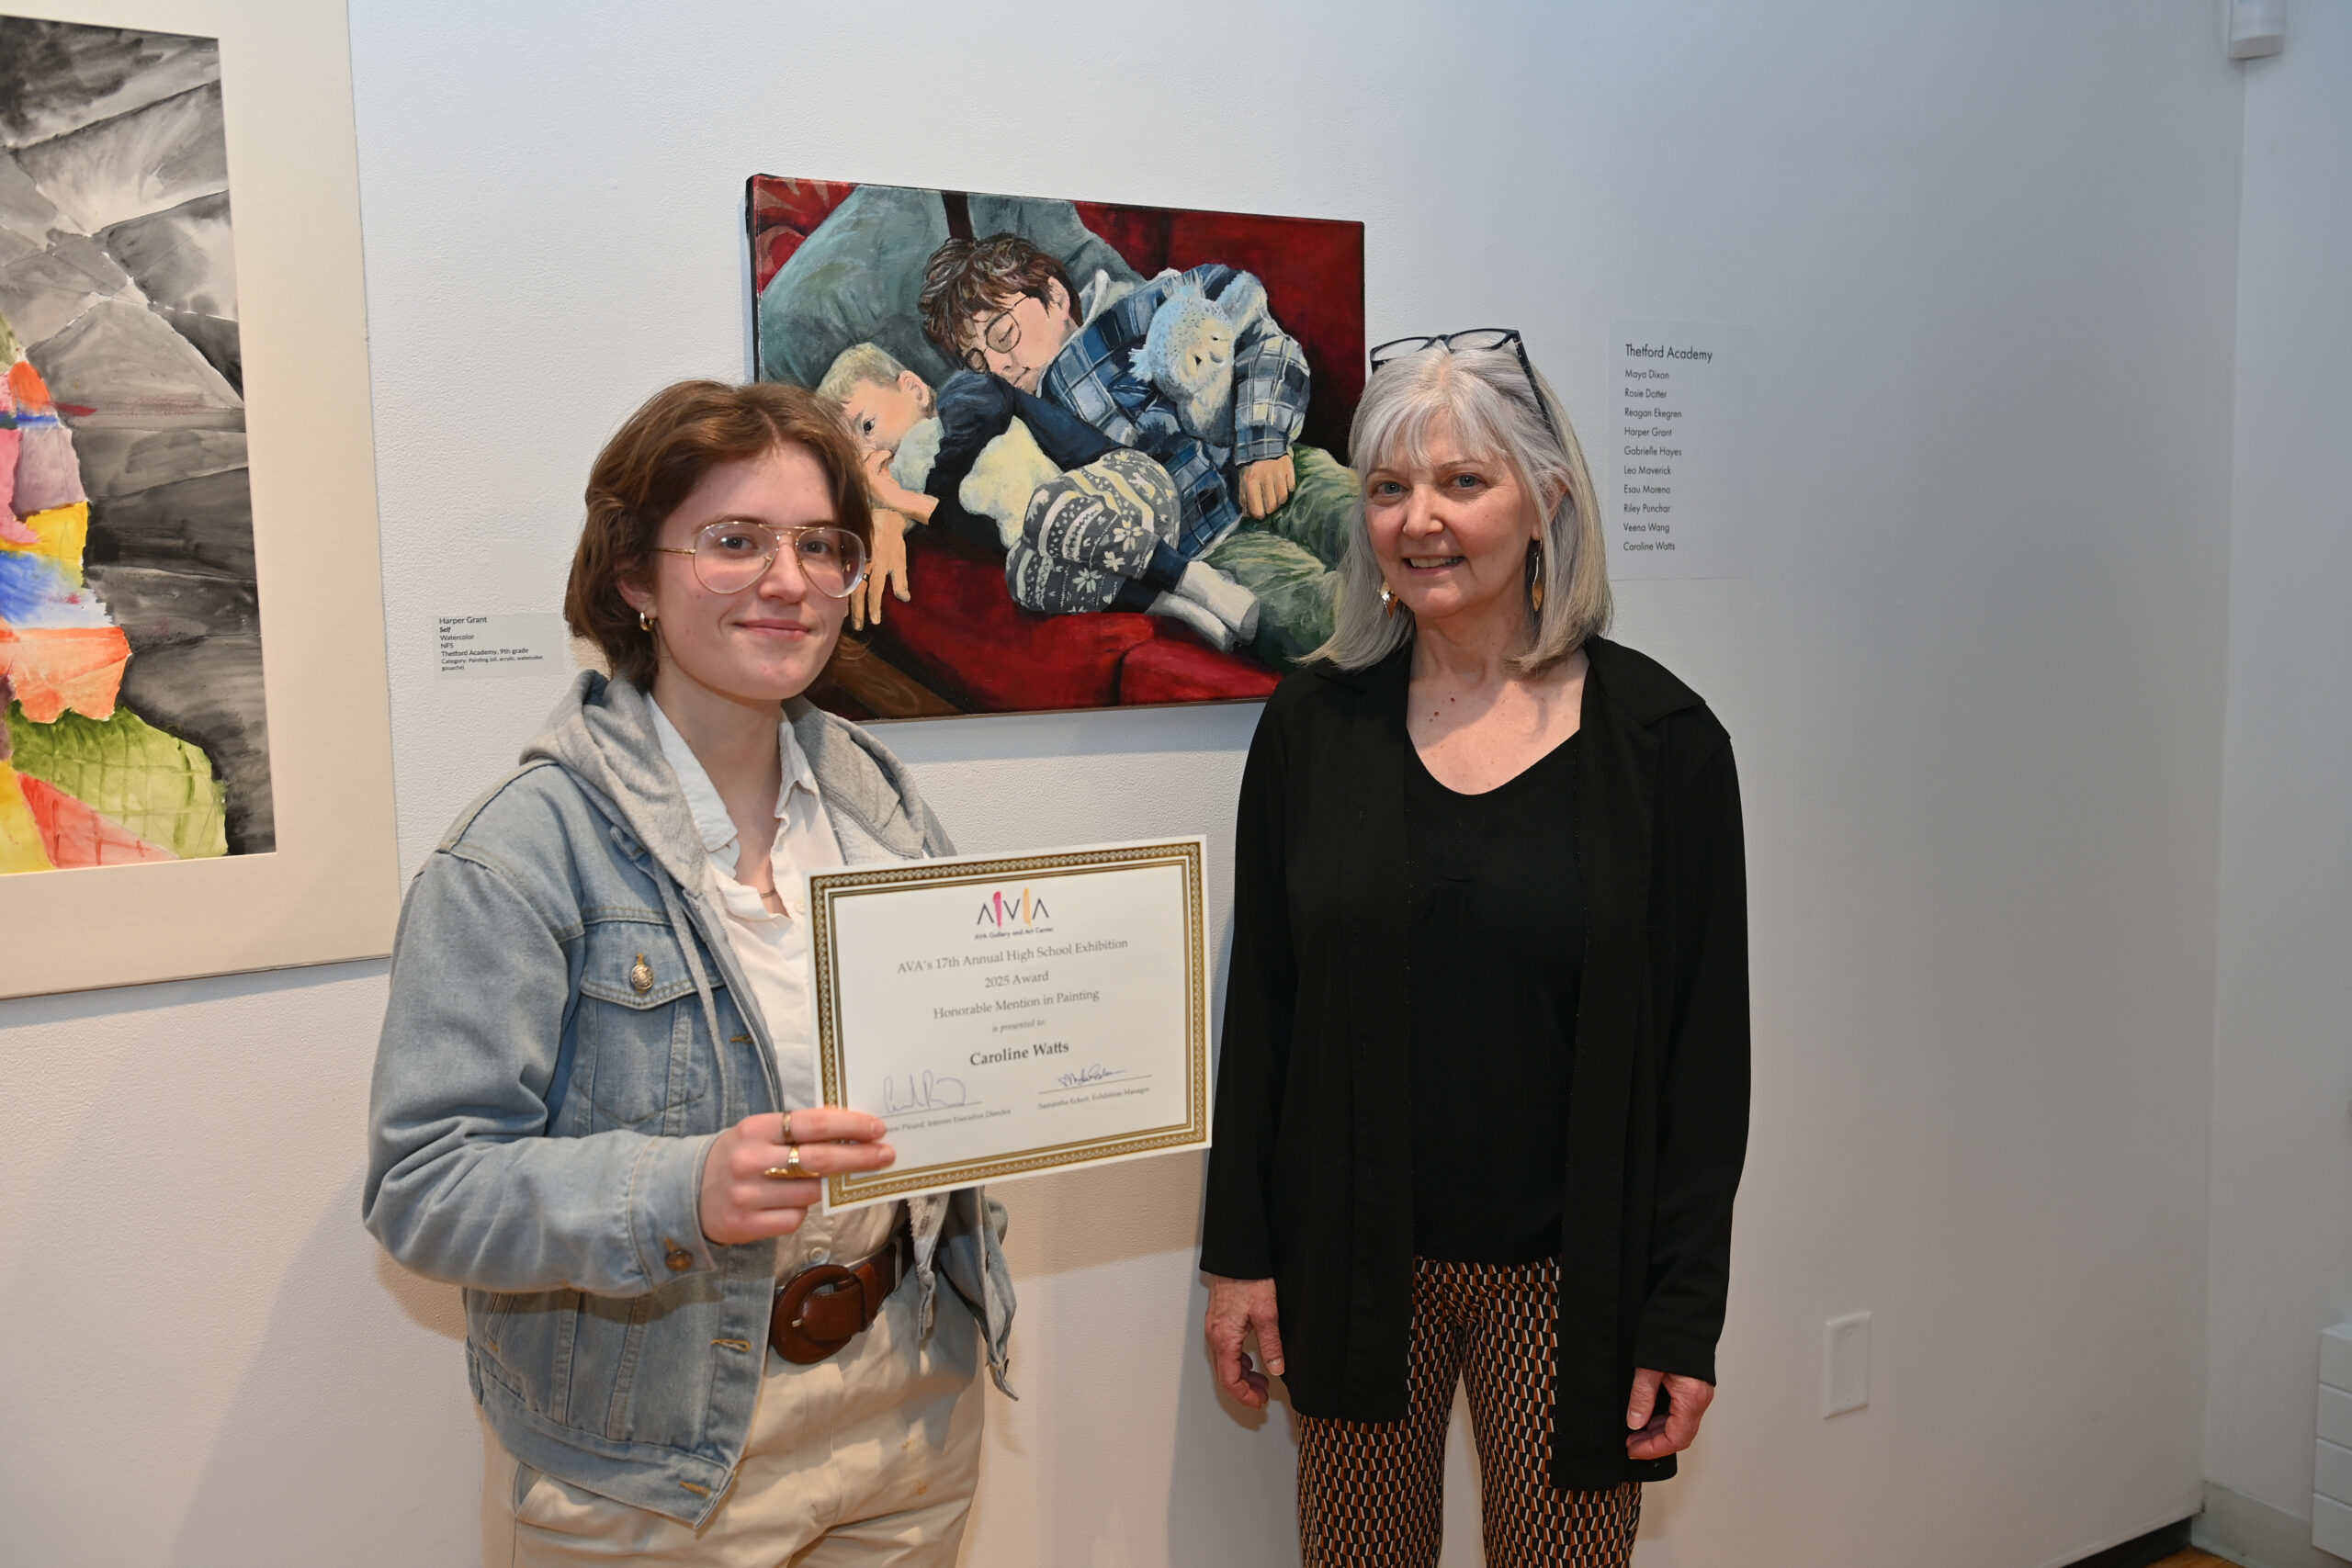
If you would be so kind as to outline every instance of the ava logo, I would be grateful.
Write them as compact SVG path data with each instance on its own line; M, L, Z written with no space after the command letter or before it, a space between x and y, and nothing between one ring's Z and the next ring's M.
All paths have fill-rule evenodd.
M1045 903L1024 887L1014 899L1008 900L1000 888L980 908L976 924L989 924L1001 931L1010 925L1026 927L1050 917Z

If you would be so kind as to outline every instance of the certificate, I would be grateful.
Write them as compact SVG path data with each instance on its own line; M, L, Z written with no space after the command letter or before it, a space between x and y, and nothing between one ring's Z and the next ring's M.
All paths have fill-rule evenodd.
M898 1160L887 1170L826 1177L829 1211L989 1181L1207 1146L1209 1136L1207 1038L1208 976L1202 837L1002 856L967 857L820 871L809 878L817 1039L824 1101L882 1117Z

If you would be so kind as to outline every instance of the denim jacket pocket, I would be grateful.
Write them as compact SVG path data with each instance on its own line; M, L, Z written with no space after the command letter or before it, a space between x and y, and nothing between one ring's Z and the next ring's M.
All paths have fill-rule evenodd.
M707 1130L716 1122L704 1102L715 1098L717 1064L699 996L675 931L659 919L609 918L589 921L584 931L576 1028L578 1051L571 1088L588 1106L587 1133L621 1128L670 1137ZM721 983L706 959L704 973L715 987Z
M492 1354L500 1354L506 1323L531 1299L525 1293L468 1290L464 1301L469 1335L481 1347Z
M498 1292L469 1289L463 1293L468 1337L492 1365L485 1370L538 1416L560 1419L564 1395L549 1374L570 1363L577 1312L583 1297L573 1290L520 1292Z

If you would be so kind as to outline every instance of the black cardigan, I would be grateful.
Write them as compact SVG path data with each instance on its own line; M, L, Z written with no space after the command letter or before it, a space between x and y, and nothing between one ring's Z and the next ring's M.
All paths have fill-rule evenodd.
M1275 1280L1290 1397L1301 1413L1374 1422L1407 1414L1413 1161L1465 1145L1441 1175L1477 1202L1476 1131L1417 1126L1408 1097L1410 985L1402 919L1408 649L1362 672L1316 666L1287 678L1265 706L1246 765L1237 828L1236 911L1200 1265L1216 1275ZM1724 1317L1731 1216L1747 1141L1749 1039L1743 840L1736 773L1727 734L1699 697L1651 659L1593 638L1582 702L1576 840L1589 924L1572 1079L1552 1477L1562 1489L1594 1490L1674 1474L1675 1460L1631 1461L1623 1416L1636 1366L1714 1381L1713 1351Z

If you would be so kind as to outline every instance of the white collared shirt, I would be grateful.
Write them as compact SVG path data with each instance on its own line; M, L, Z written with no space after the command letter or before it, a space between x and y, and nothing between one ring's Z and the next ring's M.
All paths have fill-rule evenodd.
M821 1104L815 1049L809 946L808 879L810 873L843 864L840 847L812 772L789 724L778 724L781 782L775 813L779 822L769 863L783 914L769 910L758 892L735 878L741 852L740 834L715 786L687 743L658 705L652 705L656 733L665 760L677 778L707 852L707 892L723 913L730 946L767 1026L786 1110ZM857 1262L888 1244L903 1207L894 1202L830 1217L812 1210L803 1228L778 1243L780 1274L827 1261Z

